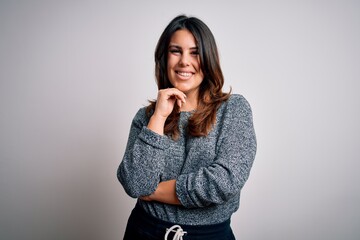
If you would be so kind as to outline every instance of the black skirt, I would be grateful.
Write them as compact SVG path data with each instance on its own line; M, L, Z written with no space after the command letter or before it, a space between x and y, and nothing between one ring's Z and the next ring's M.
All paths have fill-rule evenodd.
M150 215L137 203L134 209L133 209L128 221L125 233L124 240L164 240L166 234L168 234L167 239L173 239L175 234L181 235L183 240L235 240L235 238L230 225L230 219L224 222L218 224L208 225L178 225L175 223L167 222L157 218Z

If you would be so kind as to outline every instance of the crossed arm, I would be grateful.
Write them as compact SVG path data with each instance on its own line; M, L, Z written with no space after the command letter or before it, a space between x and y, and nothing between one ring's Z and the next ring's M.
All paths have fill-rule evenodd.
M159 92L156 109L154 115L151 117L147 127L151 130L161 135L165 134L164 133L164 127L167 117L171 112L176 102L180 108L185 101L186 95L180 91L176 89L167 89ZM181 204L176 194L176 179L160 182L155 191L151 195L140 197L140 199L147 201L157 201L162 202L168 204L172 204L181 205Z
M155 192L150 195L141 197L139 198L145 201L156 201L168 204L181 205L181 204L176 194L176 180L174 179L175 180L171 180L160 182Z
M123 185L125 190L130 196L139 198L145 201L156 201L168 204L182 205L189 208L194 207L203 207L213 204L220 204L227 200L239 192L247 179L256 151L256 141L252 124L251 111L244 99L237 98L233 100L231 109L226 113L231 114L229 122L231 123L230 128L225 131L231 133L220 141L219 151L216 158L211 166L201 168L196 171L186 174L179 175L176 179L160 182L158 180L165 166L166 161L163 152L168 146L162 139L163 132L157 132L163 130L163 126L160 120L152 116L146 127L144 127L143 122L145 111L139 111L133 123L130 133L127 149L123 161L118 170L118 178Z

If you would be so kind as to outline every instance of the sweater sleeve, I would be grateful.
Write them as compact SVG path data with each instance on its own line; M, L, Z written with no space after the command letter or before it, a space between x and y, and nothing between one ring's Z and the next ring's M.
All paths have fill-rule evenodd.
M201 168L197 171L181 175L177 178L176 187L176 192L181 204L188 208L205 207L214 204L221 204L227 201L239 193L247 180L255 157L256 149L256 139L253 125L251 108L246 99L238 95L228 101L225 117L222 121L223 126L220 134L218 151L215 160L210 166Z
M140 109L134 118L132 122L124 156L117 171L117 176L128 195L134 198L149 195L155 191L160 181L160 177L165 164L164 159L164 149L168 148L168 143L166 137L160 135L150 130L146 127L147 123L145 113L145 109Z

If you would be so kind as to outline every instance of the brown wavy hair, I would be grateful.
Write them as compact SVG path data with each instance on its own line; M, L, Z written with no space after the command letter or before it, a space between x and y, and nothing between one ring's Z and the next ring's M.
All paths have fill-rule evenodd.
M199 52L200 66L204 75L204 78L199 88L198 103L197 109L188 120L187 129L187 133L191 136L198 137L207 136L216 120L216 112L220 105L229 98L230 93L224 93L222 89L224 82L224 78L221 70L218 51L214 37L207 25L199 19L195 17L188 17L184 15L179 15L172 20L165 29L160 38L157 44L155 52L155 72L158 89L172 88L173 87L168 77L167 66L168 49L171 37L177 30L186 29L192 33L196 41ZM178 105L176 103L174 109L165 122L164 133L176 141L179 135L179 129L178 125L180 113ZM150 104L147 108L147 113L149 117L155 111L156 101L150 101Z

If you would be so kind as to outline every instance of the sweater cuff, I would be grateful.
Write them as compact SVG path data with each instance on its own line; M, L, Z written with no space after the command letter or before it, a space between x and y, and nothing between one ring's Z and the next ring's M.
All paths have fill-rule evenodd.
M189 208L196 207L196 205L188 193L187 188L187 176L185 175L180 175L176 180L176 193L178 198L180 202L185 208Z
M158 134L149 129L148 129L145 125L139 135L139 138L146 143L156 148L163 149L165 149L169 147L169 144L166 137Z

